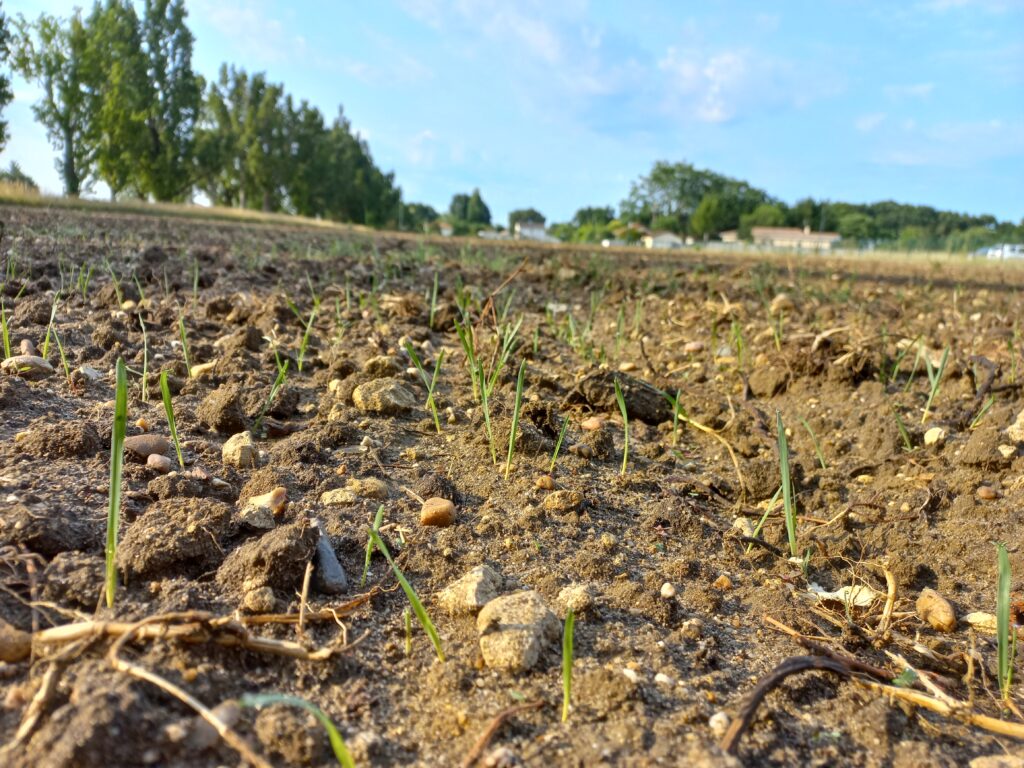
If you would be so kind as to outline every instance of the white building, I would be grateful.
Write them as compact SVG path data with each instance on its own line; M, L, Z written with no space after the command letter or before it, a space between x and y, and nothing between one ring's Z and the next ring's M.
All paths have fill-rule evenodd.
M558 239L548 234L543 222L516 222L514 226L514 238L518 240L527 240L543 242L560 242Z
M807 250L830 250L838 243L841 237L838 233L830 232L811 232L809 227L799 228L775 227L756 227L751 227L751 235L755 246L759 246L784 249Z
M684 240L674 233L667 231L662 231L653 233L643 236L641 241L646 248L655 249L663 249L682 248L684 245Z

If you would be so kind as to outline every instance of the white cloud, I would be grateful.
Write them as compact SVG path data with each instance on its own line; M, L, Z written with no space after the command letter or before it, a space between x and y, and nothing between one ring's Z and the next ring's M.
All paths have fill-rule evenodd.
M894 101L904 101L914 99L926 99L931 95L937 85L933 82L923 82L912 84L888 85L883 88L885 95L890 99Z
M881 112L862 115L857 118L854 123L855 127L859 132L866 133L870 133L882 125L886 118L886 114Z
M1010 11L1024 9L1024 0L926 0L915 5L920 10L936 13L946 13L950 11L965 9L970 10L978 10L989 13L1000 14Z

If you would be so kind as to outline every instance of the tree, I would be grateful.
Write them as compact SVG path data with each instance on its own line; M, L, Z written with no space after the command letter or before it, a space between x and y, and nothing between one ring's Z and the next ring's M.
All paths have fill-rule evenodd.
M34 191L38 192L39 188L37 184L31 177L26 174L16 162L12 161L7 170L0 170L0 182L18 185Z
M43 89L43 97L33 107L33 113L46 130L52 145L60 152L57 167L62 176L66 195L77 197L93 169L94 159L92 149L88 141L91 117L86 68L88 36L79 10L66 23L55 17L43 13L34 23L27 22L22 15L18 18L13 60L15 68L28 80L36 83Z
M577 210L571 222L577 228L586 225L592 225L605 226L615 219L615 210L610 206L603 207L584 207Z
M403 214L402 229L409 231L426 231L432 223L438 220L439 216L438 212L429 204L415 203L408 203L403 205Z
M183 0L146 0L142 26L142 33L152 94L146 121L149 143L147 160L142 169L144 190L159 200L175 200L184 198L192 186L195 127L198 120L202 101L203 80L193 72L191 62L194 37L185 22L187 15Z
M837 231L844 240L849 240L861 243L872 239L872 220L867 214L856 212L848 213L840 217Z
M451 200L448 211L451 218L456 221L466 221L468 217L468 213L469 195L463 194L454 194Z
M105 8L97 2L86 23L88 44L83 66L90 93L88 108L90 116L85 139L93 148L97 176L108 184L113 199L129 188L141 195L142 185L142 168L146 159L147 143L146 119L152 98L152 91L147 75L145 58L142 51L139 21L132 4L123 0L108 0Z
M477 224L485 225L490 225L491 221L491 214L489 209L483 200L478 189L474 189L468 200L466 207L466 221Z
M509 214L509 232L514 231L516 223L524 223L545 224L546 219L540 212L532 208L512 210Z
M8 61L10 54L10 36L2 9L2 3L0 3L0 61ZM8 103L12 100L13 94L11 89L10 80L6 73L0 72L0 114ZM7 121L0 119L0 152L4 148L8 139Z
M786 223L786 212L781 204L762 203L749 213L741 214L739 222L738 237L745 239L751 239L751 228L757 226L781 227Z
M719 194L713 193L704 196L690 218L690 230L694 236L706 239L728 228L728 218L729 214L726 203Z

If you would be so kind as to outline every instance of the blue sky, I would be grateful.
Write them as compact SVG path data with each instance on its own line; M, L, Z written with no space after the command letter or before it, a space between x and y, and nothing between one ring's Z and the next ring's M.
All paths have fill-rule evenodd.
M1024 0L981 0L741 2L533 0L377 0L371 3L194 0L188 3L198 71L213 78L223 60L269 76L332 116L340 103L382 168L394 170L406 198L445 209L453 193L479 188L499 222L514 208L534 206L552 221L566 220L583 205L619 205L633 181L660 159L685 161L750 181L790 203L803 196L858 201L892 199L1020 221L1024 208ZM59 190L53 151L29 110L36 90L16 79L16 100L7 110L13 136L0 162L16 160L47 189ZM7 14L68 13L78 3L61 0L7 0Z

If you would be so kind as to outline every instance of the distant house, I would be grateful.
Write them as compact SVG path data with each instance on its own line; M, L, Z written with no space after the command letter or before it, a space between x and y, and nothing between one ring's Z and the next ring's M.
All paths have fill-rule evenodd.
M774 227L751 227L751 235L755 246L802 250L831 250L842 237L837 233L831 232L811 232L809 226L802 229L798 228Z
M450 237L454 234L454 229L453 225L449 222L445 221L441 221L438 225L440 234L445 237Z
M739 235L738 230L729 230L718 233L722 243L737 243L739 240Z
M684 240L674 233L665 231L656 232L643 236L641 240L643 245L647 248L654 249L663 249L680 248L684 246Z
M547 233L544 223L540 222L523 221L514 223L514 238L518 240L527 240L543 242L559 242L559 240Z

